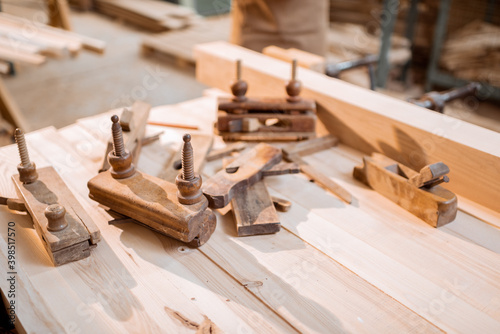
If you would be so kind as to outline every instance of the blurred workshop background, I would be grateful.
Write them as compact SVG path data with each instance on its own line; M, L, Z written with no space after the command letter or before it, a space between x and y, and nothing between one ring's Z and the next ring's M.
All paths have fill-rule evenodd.
M181 0L175 1L145 0L2 0L0 19L1 121L2 145L11 143L12 125L16 121L28 131L50 126L63 127L82 117L98 114L113 108L129 105L135 100L143 100L155 106L174 103L201 96L206 87L195 80L193 46L200 43L222 40L234 42L281 59L298 58L299 64L366 88L406 100L420 98L430 91L440 92L478 82L481 86L473 86L445 105L443 113L500 132L500 2L493 0L400 0L272 0ZM105 49L93 52L65 49L58 42L30 36L30 21L34 27L42 23L105 42Z

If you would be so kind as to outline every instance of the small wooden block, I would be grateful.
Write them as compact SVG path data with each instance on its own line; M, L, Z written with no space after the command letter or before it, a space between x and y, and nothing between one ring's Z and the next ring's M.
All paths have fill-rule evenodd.
M151 107L149 104L141 101L136 101L131 108L131 112L133 115L132 120L128 123L133 125L129 132L123 132L123 138L126 149L130 152L133 153L134 163L136 163L140 155L140 151L142 146L142 138L144 137L147 121ZM101 168L99 172L107 171L110 167L107 157L113 148L112 139L110 138L104 157Z
M455 219L457 211L457 199L454 193L440 186L434 186L430 188L420 188L409 182L410 178L418 176L417 172L387 157L380 154L373 154L372 157L363 157L364 165L355 167L353 174L354 177L368 185L376 191L388 198L424 221L434 227L439 227L451 222Z
M120 117L119 121L123 131L126 132L131 132L134 126L134 117L133 119L134 114L130 109L126 108L124 108L120 116Z
M201 175L204 166L206 161L206 158L212 147L213 143L213 135L199 134L193 133L195 134L191 134L191 144L193 148L194 158L194 170L197 174ZM158 177L162 179L170 182L175 183L175 179L181 171L182 164L180 163L181 159L182 146L173 156L166 165L164 169Z
M231 200L236 192L249 186L254 184L263 178L262 172L269 169L273 166L280 162L282 157L281 150L268 144L260 143L252 149L242 154L233 161L228 167L232 165L239 167L236 172L230 174L224 169L205 182L202 188L203 192L209 201L211 208L221 208L226 206Z
M90 254L90 249L91 245L95 245L100 239L100 233L96 226L67 186L52 166L36 170L39 176L37 181L29 184L23 184L19 179L19 175L12 176L17 191L19 195L24 201L25 205L33 220L35 228L53 262L57 266L88 257ZM61 231L57 232L52 232L48 231L47 226L48 221L44 213L47 206L57 203L61 205L66 209L65 219L68 223L68 227Z
M278 215L275 208L264 181L260 181L235 193L231 202L233 215L234 215L236 226L238 236L247 236L277 233L281 227Z

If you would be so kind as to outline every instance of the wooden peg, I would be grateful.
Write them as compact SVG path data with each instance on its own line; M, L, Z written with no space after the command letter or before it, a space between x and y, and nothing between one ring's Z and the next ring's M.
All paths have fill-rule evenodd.
M23 183L18 175L12 176L17 191L32 219L36 230L54 264L58 266L70 262L82 259L90 256L90 249L100 241L100 231L52 166L38 169L38 179L31 183ZM56 208L51 205L61 206L65 208L65 223L57 222L57 210L50 209L53 213L46 212L47 208ZM67 224L66 228L62 229L50 227L49 222L55 220L54 226Z

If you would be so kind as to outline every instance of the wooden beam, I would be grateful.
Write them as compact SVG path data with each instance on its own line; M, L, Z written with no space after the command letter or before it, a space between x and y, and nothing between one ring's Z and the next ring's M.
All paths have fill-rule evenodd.
M106 44L105 42L91 37L86 36L70 31L63 30L45 25L22 18L4 13L0 13L0 21L2 30L6 30L10 27L13 31L12 34L19 33L26 30L26 31L35 32L34 38L52 42L55 43L63 43L68 45L68 50L73 53L77 53L82 46L86 49L100 54L104 53Z
M309 70L300 68L297 75L304 85L301 96L315 99L318 106L318 116L330 133L334 134L344 143L367 154L374 152L380 152L416 170L434 162L441 161L450 167L450 182L446 187L460 195L498 212L500 211L500 202L497 197L500 192L500 134L426 109L319 74ZM223 41L198 45L195 50L197 62L197 79L203 83L228 91L230 82L235 76L235 59L242 59L243 67L243 77L249 84L248 96L285 95L281 84L289 78L289 64Z

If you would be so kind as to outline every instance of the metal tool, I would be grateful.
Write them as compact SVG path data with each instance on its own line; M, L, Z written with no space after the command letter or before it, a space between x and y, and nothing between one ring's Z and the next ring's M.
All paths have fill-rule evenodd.
M368 55L363 58L336 63L332 63L326 64L325 73L328 76L336 78L339 78L339 75L344 71L361 67L367 66L369 74L370 84L370 89L375 91L375 78L374 65L378 63L379 57L378 55Z
M452 89L442 92L431 91L425 94L419 99L410 99L407 101L416 105L432 110L443 113L444 108L446 103L456 99L468 96L473 95L480 89L481 86L482 85L476 82L472 82L465 86L458 88Z

